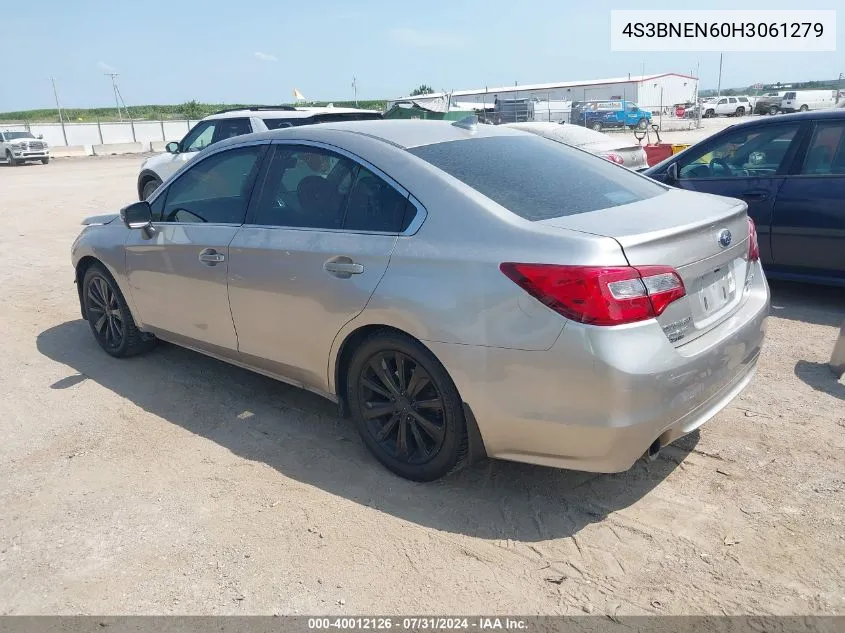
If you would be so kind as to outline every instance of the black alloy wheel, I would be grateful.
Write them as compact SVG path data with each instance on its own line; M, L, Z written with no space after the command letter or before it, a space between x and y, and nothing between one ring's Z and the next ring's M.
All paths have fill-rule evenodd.
M155 336L139 331L124 298L112 276L99 264L92 264L86 272L82 284L82 299L87 319L92 332L99 345L109 354L116 357L128 357L151 349L156 343Z
M109 281L102 276L97 275L92 277L86 288L86 309L92 329L99 342L108 350L116 350L120 348L126 336L125 325L115 291L111 287Z
M422 464L431 460L442 447L445 436L444 404L442 396L426 371L410 357L400 352L379 352L370 358L359 379L359 397L363 405L362 412L368 431L386 454L409 464Z
M445 369L426 347L401 333L382 331L366 339L356 350L349 366L347 381L347 400L362 439L369 450L381 463L398 475L416 481L432 481L460 468L466 462L467 450L466 425L462 402L452 381Z

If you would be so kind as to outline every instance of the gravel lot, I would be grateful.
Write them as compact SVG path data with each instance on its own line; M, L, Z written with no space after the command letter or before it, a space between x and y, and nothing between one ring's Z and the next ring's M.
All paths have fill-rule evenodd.
M139 157L57 160L46 166L0 167L0 246L4 255L0 331L5 332L0 363L0 562L0 614L348 613L675 614L845 614L845 388L826 367L845 309L842 291L773 283L773 312L758 375L746 393L700 431L622 475L602 476L500 462L486 462L437 484L413 484L390 475L369 456L349 423L337 417L331 404L315 396L170 345L131 360L114 360L100 351L80 317L68 253L83 216L112 211L133 199Z

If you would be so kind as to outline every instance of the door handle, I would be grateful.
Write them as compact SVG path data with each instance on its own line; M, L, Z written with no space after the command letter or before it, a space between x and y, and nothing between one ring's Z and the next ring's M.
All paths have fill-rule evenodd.
M746 200L753 201L763 201L769 199L769 193L766 191L753 191L747 191L740 194L740 197Z
M325 271L339 278L348 278L355 274L360 274L364 272L364 266L354 262L349 257L337 257L329 260L324 263L323 267Z
M225 255L212 248L206 248L200 252L198 258L201 263L212 266L225 261Z

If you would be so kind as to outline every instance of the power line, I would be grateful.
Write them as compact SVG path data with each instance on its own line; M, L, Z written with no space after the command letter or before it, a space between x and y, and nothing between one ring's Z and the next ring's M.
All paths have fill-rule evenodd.
M111 72L107 72L103 74L112 78L111 79L113 88L118 115L121 122L123 121L123 114L121 110L120 102L122 101L122 97L120 94L117 84L116 79L119 75L118 73ZM124 104L124 110L125 108L125 102ZM128 118L128 111L127 116Z

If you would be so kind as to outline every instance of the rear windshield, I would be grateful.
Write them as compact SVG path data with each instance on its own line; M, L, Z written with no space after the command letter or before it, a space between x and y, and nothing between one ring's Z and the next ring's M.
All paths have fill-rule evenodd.
M533 221L573 215L641 201L661 194L666 190L657 184L606 160L556 142L533 135L520 136L501 136L446 142L412 148L408 151L449 174L521 217Z

